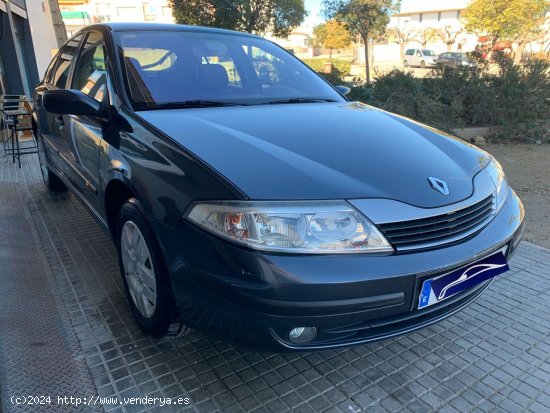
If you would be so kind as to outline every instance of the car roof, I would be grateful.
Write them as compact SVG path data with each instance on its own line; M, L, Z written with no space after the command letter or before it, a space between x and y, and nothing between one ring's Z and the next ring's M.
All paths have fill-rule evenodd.
M210 27L162 23L136 22L111 22L105 23L96 24L83 28L83 30L92 29L106 29L113 32L136 31L182 31L191 32L212 33L238 35L258 38L258 36L244 32L230 30Z

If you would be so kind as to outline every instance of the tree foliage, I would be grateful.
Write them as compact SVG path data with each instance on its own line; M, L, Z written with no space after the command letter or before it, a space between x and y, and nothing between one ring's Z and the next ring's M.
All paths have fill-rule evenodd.
M465 21L465 27L468 31L487 34L491 39L493 43L503 40L520 40L535 34L539 30L543 22L546 9L546 0L473 0L461 14Z
M423 46L421 47L426 47L426 45L441 37L441 33L438 29L430 28L425 28L422 30L418 30L415 39Z
M332 55L332 50L344 49L350 45L352 41L350 32L347 29L343 24L334 20L330 20L325 23L320 24L314 27L313 31L314 39L314 45L322 47L330 50Z
M344 24L351 32L360 35L364 43L365 50L366 72L366 81L370 84L370 69L368 48L370 39L374 36L384 32L389 22L389 15L399 9L399 4L392 0L324 0L323 4L325 16Z
M180 24L211 26L215 25L217 17L215 13L213 2L209 0L169 0L169 5L172 10L172 14L176 22Z
M185 24L211 26L260 34L270 31L277 37L286 37L294 27L299 26L307 15L304 5L304 0L169 0L175 20L180 24Z
M327 32L327 23L325 22L317 25L313 27L313 45L317 47L323 47L326 38Z

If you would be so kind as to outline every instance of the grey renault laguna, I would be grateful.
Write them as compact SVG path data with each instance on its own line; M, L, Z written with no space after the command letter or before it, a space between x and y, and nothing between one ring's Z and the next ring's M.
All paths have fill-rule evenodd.
M125 290L136 321L147 334L163 337L180 324L258 349L273 351L310 351L350 346L399 335L435 323L465 307L483 292L495 277L508 270L507 263L522 238L524 211L522 203L509 186L499 162L481 149L414 121L346 98L346 87L333 87L286 50L257 36L219 29L174 25L121 23L92 25L79 32L62 47L36 89L33 123L38 141L41 170L47 188L52 191L71 190L115 241Z

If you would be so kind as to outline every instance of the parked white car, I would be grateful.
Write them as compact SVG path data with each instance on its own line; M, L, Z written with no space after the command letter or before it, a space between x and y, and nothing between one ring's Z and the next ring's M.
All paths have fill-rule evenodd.
M405 57L403 62L404 68L409 66L425 68L425 67L436 66L437 62L437 55L434 51L427 49L408 49L405 53Z

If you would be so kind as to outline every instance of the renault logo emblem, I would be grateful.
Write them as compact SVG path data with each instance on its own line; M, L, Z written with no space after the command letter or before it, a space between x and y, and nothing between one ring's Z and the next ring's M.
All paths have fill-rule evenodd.
M431 187L444 195L449 195L449 190L446 182L440 179L433 177L429 177L427 178L429 182Z

